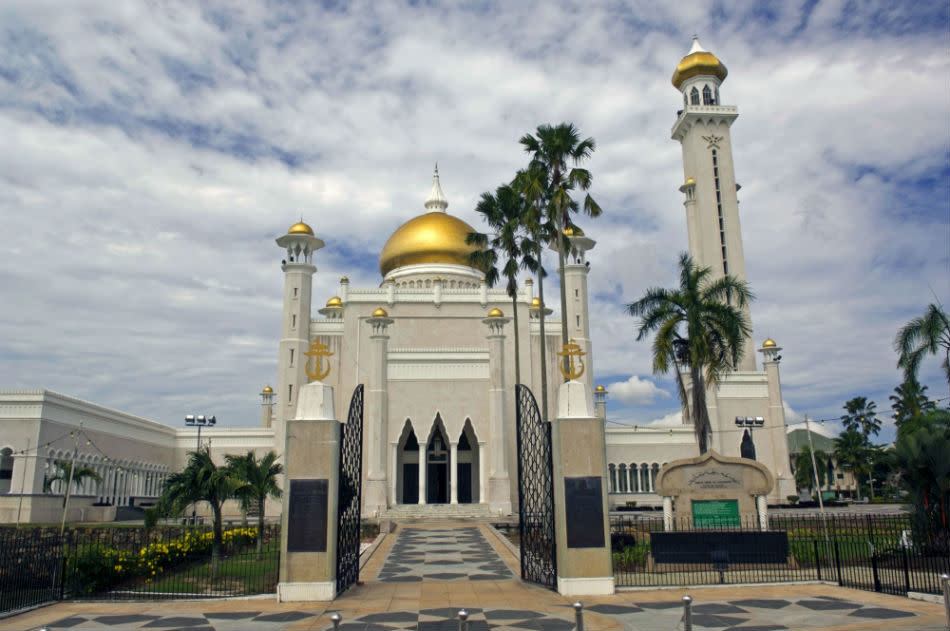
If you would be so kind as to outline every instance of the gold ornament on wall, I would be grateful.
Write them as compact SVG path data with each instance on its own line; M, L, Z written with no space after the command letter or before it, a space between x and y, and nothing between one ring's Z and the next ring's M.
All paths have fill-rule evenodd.
M564 345L562 351L556 354L559 356L568 358L568 368L565 370L563 363L559 364L559 368L563 376L570 381L578 378L583 375L585 368L582 358L586 353L582 351L579 345L572 338L568 344ZM575 358L579 365L575 367Z
M310 346L310 350L303 354L308 357L305 367L305 371L311 381L318 381L324 379L330 372L330 362L326 360L324 369L324 359L333 355L326 345L315 340ZM315 368L311 369L312 360Z

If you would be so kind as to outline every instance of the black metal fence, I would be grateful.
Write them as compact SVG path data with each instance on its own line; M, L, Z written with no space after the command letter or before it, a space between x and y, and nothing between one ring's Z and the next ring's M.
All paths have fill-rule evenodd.
M173 527L137 528L91 528L67 529L62 537L56 528L0 529L0 613L24 608L54 600L69 598L123 599L187 598L233 596L274 592L279 570L279 527L265 526L259 551L256 528L241 527L225 529L221 552L216 558L212 550L213 535L210 528Z
M950 538L945 531L940 533L915 531L906 515L885 515L828 514L824 519L818 514L773 513L769 516L767 532L784 535L764 537L758 520L709 524L695 529L689 523L673 521L669 529L665 528L663 518L655 515L635 515L611 518L611 532L614 574L617 586L648 586L779 582L825 580L844 586L902 595L912 592L941 594L940 574L950 573ZM665 533L684 533L683 538L670 537Z

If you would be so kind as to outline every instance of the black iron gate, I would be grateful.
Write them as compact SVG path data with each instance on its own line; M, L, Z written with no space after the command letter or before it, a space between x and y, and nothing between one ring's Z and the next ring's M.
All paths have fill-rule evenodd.
M360 534L362 455L363 393L364 388L362 384L355 389L351 400L347 422L341 427L339 478L339 499L337 557L337 589L339 594L358 581L359 572Z
M556 561L551 424L542 419L534 396L527 387L517 384L516 388L517 406L517 434L521 567L521 575L524 580L540 584L550 588L556 588L557 572Z

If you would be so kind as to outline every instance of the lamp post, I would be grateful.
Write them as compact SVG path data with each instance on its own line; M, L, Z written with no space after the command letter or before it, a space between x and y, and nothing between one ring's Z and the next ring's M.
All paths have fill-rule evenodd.
M185 422L187 426L193 427L197 427L196 453L199 453L201 449L201 429L205 426L214 426L216 423L216 416L207 417L204 415L198 415L190 414L185 416ZM193 504L192 525L196 525L196 504Z

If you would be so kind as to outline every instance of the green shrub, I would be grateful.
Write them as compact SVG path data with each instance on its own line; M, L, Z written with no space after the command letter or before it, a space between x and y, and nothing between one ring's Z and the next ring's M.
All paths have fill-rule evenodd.
M799 497L798 495L787 495L787 501L790 503L795 503L798 501Z
M649 544L645 542L639 542L634 545L625 546L622 551L612 553L613 566L615 571L630 571L635 569L644 567L650 550Z
M151 528L157 526L158 516L158 510L154 507L149 507L144 510L144 524L145 528Z

